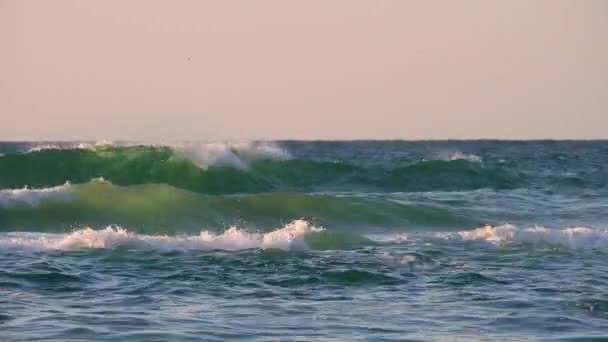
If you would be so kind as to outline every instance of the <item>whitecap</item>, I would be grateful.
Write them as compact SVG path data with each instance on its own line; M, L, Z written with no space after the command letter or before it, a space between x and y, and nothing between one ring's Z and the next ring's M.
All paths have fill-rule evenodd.
M439 152L436 159L439 160L448 161L463 160L471 162L480 163L484 162L483 161L481 157L477 155L470 153L465 153L460 151L456 151L454 152Z
M171 147L177 154L195 163L197 166L205 168L211 166L233 167L239 169L247 169L251 161L259 159L286 160L291 158L290 154L285 150L273 143L267 142L246 142L225 142L203 143L182 143L172 144Z
M0 235L0 250L22 250L29 251L62 250L97 249L123 247L135 249L148 249L164 251L213 250L226 250L230 251L252 249L308 250L308 247L304 239L305 234L324 230L313 226L303 220L296 220L279 229L266 233L249 232L235 227L230 227L222 233L217 233L209 231L201 231L200 235L190 236L148 235L131 232L124 228L116 226L107 227L100 230L86 228L65 234L31 233L7 233Z
M552 229L540 226L525 228L519 228L508 224L494 227L492 226L487 226L467 231L457 233L460 238L464 240L481 240L496 244L509 244L513 243L530 244L546 244L565 247L574 249L593 248L608 248L608 230L585 227L574 227L559 229Z

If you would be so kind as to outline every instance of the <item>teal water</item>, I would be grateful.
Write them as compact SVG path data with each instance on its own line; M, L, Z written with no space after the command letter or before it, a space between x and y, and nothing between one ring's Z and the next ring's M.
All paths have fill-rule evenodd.
M80 143L0 143L0 340L13 341L98 341L319 340L605 340L608 330L608 142L545 141L527 142L471 141L418 142L382 141L332 142L279 142L219 143L186 142L160 145L120 142L110 144Z

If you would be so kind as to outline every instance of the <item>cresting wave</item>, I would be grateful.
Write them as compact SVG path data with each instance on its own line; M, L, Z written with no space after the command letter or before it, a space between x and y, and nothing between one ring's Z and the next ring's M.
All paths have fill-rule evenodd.
M252 161L261 159L276 160L287 160L291 159L291 155L285 150L275 144L267 142L241 142L223 143L219 142L211 143L203 143L185 142L170 145L176 154L191 161L203 169L211 166L220 167L230 167L242 170L247 170Z
M97 230L90 228L80 229L70 233L60 234L17 232L0 234L0 252L26 251L30 252L51 251L55 250L68 251L87 249L108 249L121 248L141 250L154 250L166 252L204 251L219 250L232 251L254 249L278 249L286 251L330 250L344 250L385 243L401 243L415 240L424 244L436 242L438 238L443 243L470 241L484 241L498 246L523 245L538 247L560 247L572 249L608 249L608 231L583 227L554 230L541 227L521 229L508 225L493 227L488 226L472 230L455 233L426 234L409 237L404 234L397 236L362 236L341 232L335 232L316 227L303 220L296 220L278 229L266 233L252 232L235 227L230 227L220 234L205 230L194 236L175 236L138 234L116 225Z
M458 160L466 160L472 162L482 163L483 162L482 158L474 154L469 154L458 151L449 153L442 152L438 154L438 159L441 160L451 161Z
M68 201L74 199L74 194L69 191L69 182L64 185L49 188L37 189L29 189L25 187L21 189L0 189L0 208L5 207L3 208L13 207L21 205L34 206L38 206L41 202L48 201Z
M67 182L84 183L91 179L101 177L118 185L131 185L153 183L163 183L200 193L215 194L226 194L277 191L294 191L301 192L335 190L409 191L464 190L483 188L503 189L517 187L521 182L521 175L515 174L502 166L488 166L471 156L454 156L442 159L384 165L360 165L354 162L307 159L295 159L286 151L271 143L244 143L240 144L217 144L161 146L90 146L86 148L44 149L23 153L8 154L0 157L0 188L11 189L26 187L43 188L61 185Z
M117 226L96 230L89 228L80 229L68 234L20 233L7 233L0 235L0 251L8 252L17 251L34 251L94 249L105 249L122 248L143 250L178 251L200 250L204 251L215 250L224 250L231 251L253 249L278 249L288 251L305 251L311 249L338 249L351 248L369 241L364 238L337 233L330 233L321 228L316 227L303 220L296 220L279 229L267 233L251 232L234 227L230 227L222 233L202 231L196 236L147 235L134 233Z
M481 240L500 245L505 244L521 244L548 245L561 246L574 249L583 248L608 248L608 230L585 227L576 227L560 229L551 229L539 226L526 228L518 228L509 224L495 227L487 226L468 231L459 232L458 236L464 240ZM451 238L456 237L452 234L447 234L446 237Z
M524 245L546 247L562 247L572 249L608 249L608 230L604 229L585 227L575 227L555 229L538 226L525 228L519 228L509 224L494 227L490 225L474 229L457 232L429 233L408 234L404 233L389 236L367 235L373 240L381 242L395 242L399 243L415 241L434 242L482 242L497 246Z
M544 227L519 228L509 224L494 227L488 226L458 232L422 233L401 233L394 235L365 234L365 236L378 243L408 243L437 244L471 242L480 242L494 246L511 246L516 245L540 247L560 247L572 249L608 249L608 230L588 227L577 227L557 229L552 229Z
M20 152L27 154L47 150L89 150L94 151L100 149L122 148L125 149L146 146L154 148L170 148L178 155L193 162L201 168L205 168L211 166L218 166L231 167L241 169L247 169L249 162L256 159L266 159L283 160L290 159L289 153L275 144L268 142L251 142L247 141L223 142L181 142L168 144L152 143L120 142L113 142L105 141L72 143L49 143L35 144L27 148Z
M241 195L210 195L200 194L161 184L149 184L123 187L114 185L102 179L97 179L84 184L69 184L43 189L0 190L0 231L12 231L17 227L21 230L40 230L48 232L62 232L72 227L90 226L98 228L113 224L125 225L138 232L147 233L190 233L200 230L201 226L222 230L225 226L245 224L258 229L270 229L283 222L304 217L312 222L343 230L384 228L449 227L465 227L479 224L456 211L418 204L401 203L382 196L343 194L308 194L279 192Z
M166 144L156 143L132 142L115 142L104 140L93 142L84 142L72 143L68 142L60 143L43 143L23 146L14 152L30 153L48 150L92 150L115 147L122 148L131 148L141 146L146 146L160 148L168 147L172 149L179 155L190 160L201 167L216 166L222 166L246 169L249 161L256 159L275 159L280 160L289 159L290 155L286 150L282 149L273 143L267 142L233 141L235 142L179 142Z

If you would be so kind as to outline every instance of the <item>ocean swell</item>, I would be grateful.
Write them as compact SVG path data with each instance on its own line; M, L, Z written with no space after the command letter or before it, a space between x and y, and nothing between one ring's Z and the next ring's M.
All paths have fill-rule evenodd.
M342 230L364 229L369 230L432 228L462 228L479 223L454 210L415 203L403 203L376 195L330 194L308 194L280 192L237 195L210 195L200 194L162 184L150 184L121 187L101 179L97 179L84 184L68 184L46 189L30 189L4 190L0 192L0 231L36 229L51 232L64 231L73 227L91 226L98 228L113 224L124 225L138 232L153 233L189 233L200 230L201 226L218 229L228 226L245 224L260 229L270 229L281 223L296 219L303 218L315 223Z
M500 166L488 166L469 157L455 157L444 160L428 160L390 165L362 165L352 162L292 158L288 152L274 145L266 143L244 143L231 145L221 144L158 146L94 146L86 148L54 149L45 149L24 153L8 154L0 158L0 188L11 189L26 187L41 188L61 185L67 182L86 183L91 179L101 177L118 185L133 185L151 183L163 183L196 192L211 194L226 194L283 191L309 192L322 190L407 191L469 190L483 188L506 189L516 187L522 183L521 175Z

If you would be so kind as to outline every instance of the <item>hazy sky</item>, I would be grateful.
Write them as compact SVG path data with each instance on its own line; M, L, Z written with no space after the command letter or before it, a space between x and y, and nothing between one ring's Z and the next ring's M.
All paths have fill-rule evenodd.
M0 139L236 139L481 138L608 138L608 0L447 0L443 1L271 0L164 1L138 0L65 1L0 0Z

